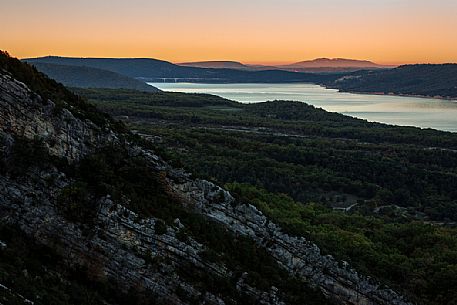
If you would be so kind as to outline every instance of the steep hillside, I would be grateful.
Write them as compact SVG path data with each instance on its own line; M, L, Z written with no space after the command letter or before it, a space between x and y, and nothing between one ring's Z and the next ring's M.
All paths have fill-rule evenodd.
M170 81L204 82L215 83L266 83L317 82L330 81L336 79L337 75L323 75L291 72L287 71L274 70L264 71L246 71L231 69L218 69L187 67L177 65L164 61L154 59L138 58L127 58L123 59L107 58L73 58L49 56L40 58L24 59L30 63L48 63L64 65L81 66L85 66L112 71L129 77L140 78L144 80L153 82Z
M353 270L347 263L340 263L330 256L321 255L319 248L303 238L290 236L247 201L235 199L229 192L206 180L194 179L184 171L173 168L150 149L151 142L130 134L123 125L96 111L83 100L29 66L2 53L0 57L0 242L0 296L2 303L67 304L325 304L410 304L400 295Z
M416 95L421 96L436 97L457 98L457 64L451 64L435 65L427 64L425 65L409 65L401 66L395 69L378 71L354 73L343 77L334 82L330 86L344 91L355 92L385 94Z
M35 63L34 66L43 73L68 87L93 88L129 89L137 90L147 92L158 92L160 91L156 88L136 79L121 75L117 73L105 70L94 68L79 66L71 66L43 63Z
M337 259L346 261L356 269L404 293L417 304L437 305L451 304L457 300L457 293L454 288L457 280L455 254L457 250L457 191L457 134L436 130L384 125L325 111L300 102L276 101L252 104L228 103L223 99L204 95L180 96L163 92L158 99L146 93L123 92L116 94L115 90L79 90L80 94L86 96L99 108L121 118L137 133L150 140L157 151L175 166L182 167L200 177L226 186L237 199L252 204L290 234L303 237L317 244L323 253L334 255Z

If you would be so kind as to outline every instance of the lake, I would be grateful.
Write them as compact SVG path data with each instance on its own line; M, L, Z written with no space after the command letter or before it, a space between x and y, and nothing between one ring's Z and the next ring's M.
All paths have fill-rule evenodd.
M423 98L343 93L333 89L329 89L313 84L213 84L187 83L149 83L165 91L170 91L190 93L204 93L217 95L229 99L244 103L255 103L273 100L291 100L304 102L326 110L372 121L398 125L431 128L448 131L457 132L457 101Z

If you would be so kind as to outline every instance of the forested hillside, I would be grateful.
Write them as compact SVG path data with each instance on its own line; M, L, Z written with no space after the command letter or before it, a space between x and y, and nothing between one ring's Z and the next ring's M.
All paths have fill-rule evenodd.
M43 63L35 63L34 65L39 71L43 73L68 87L93 88L131 89L148 92L155 92L159 91L158 89L145 83L145 82L110 71L82 66L71 66Z
M285 229L241 197L235 198L227 190L208 180L192 178L190 174L165 162L149 139L132 133L123 124L100 112L85 100L31 66L0 52L0 303L5 304L69 305L74 304L120 305L126 304L141 305L164 304L188 305L257 304L273 305L294 304L298 305L355 304L374 301L383 305L411 305L403 295L354 270L351 266L322 253L315 244L303 238L287 234ZM176 101L183 100L182 107L189 107L186 95L171 95L167 102L165 94L139 92L135 99L140 103L144 102L169 107ZM224 109L233 110L237 104L217 97L190 95L188 101L202 100L197 105L211 109ZM128 99L129 91L123 89L118 101ZM208 98L210 106L204 104Z
M131 128L154 143L154 147L177 167L182 167L198 176L226 185L241 201L251 202L293 235L303 236L315 242L327 253L349 262L361 271L401 290L420 304L451 304L457 300L454 289L457 279L455 254L457 250L456 228L457 214L456 172L457 166L457 134L409 127L397 127L373 123L325 111L297 102L279 101L246 105L234 103L229 105L225 99L203 95L183 96L170 95L167 104L163 101L168 93L158 95L121 92L121 99L113 90L78 91L101 109L124 118ZM189 104L185 100L198 98L201 102Z
M457 64L448 64L436 65L428 64L426 65L405 65L394 69L373 71L355 72L339 79L330 85L343 91L370 93L395 94L400 95L413 95L433 97L457 98Z

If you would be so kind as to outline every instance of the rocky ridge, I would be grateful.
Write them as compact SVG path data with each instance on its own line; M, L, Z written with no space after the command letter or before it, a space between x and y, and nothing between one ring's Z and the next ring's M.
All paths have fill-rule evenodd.
M106 130L104 131L99 127L89 120L84 121L77 119L67 108L63 108L60 113L56 114L56 106L54 102L50 100L43 100L40 96L33 92L24 84L12 78L9 74L3 73L0 77L1 107L0 116L0 128L3 133L10 135L19 135L28 139L33 139L40 138L46 144L50 154L55 156L67 158L70 161L75 161L94 150L98 146L102 146L105 144L116 140L115 134Z
M209 292L198 289L177 274L178 267L186 268L187 264L222 277L232 273L223 265L206 262L200 255L206 248L191 238L181 241L176 237L182 226L177 218L174 226L167 226L165 232L156 233L156 223L162 221L152 217L145 219L125 207L126 201L122 204L114 203L108 196L99 199L97 219L88 237L84 228L64 218L56 205L58 194L72 182L64 174L55 169L44 171L33 171L19 181L0 175L0 222L17 226L28 235L41 243L55 247L67 260L70 265L87 266L96 277L114 279L126 290L137 287L150 291L153 296L168 304L189 304L177 295L177 291L185 291L187 300L199 299L201 304L226 304L223 300ZM118 138L111 131L103 131L90 121L84 122L65 109L57 116L53 111L54 104L50 101L45 102L31 91L23 84L13 79L8 75L2 75L0 79L0 107L2 150L7 156L14 143L13 136L42 140L51 155L64 158L71 162L75 162L98 148L111 142L119 142ZM243 282L240 277L237 287L240 293L253 297L263 304L283 304L275 294L275 288L270 291L259 291ZM148 158L157 170L163 170L166 165L155 154L137 147L131 147L132 157L141 154Z
M168 304L188 304L195 299L200 304L227 304L227 299L194 285L191 281L182 277L179 271L189 265L218 277L225 277L234 273L221 262L209 262L202 255L206 247L191 237L180 241L178 234L183 226L178 218L162 232L157 231L157 224L160 220L153 217L143 218L128 208L128 202L115 202L108 196L98 198L98 211L94 224L89 233L79 224L70 222L60 213L56 203L59 193L72 182L63 172L53 168L45 171L33 170L19 180L0 175L0 223L14 225L39 242L55 248L66 258L69 264L88 266L95 277L114 279L125 289L140 287L149 291ZM208 181L192 179L189 174L172 168L153 152L138 146L128 144L129 156L142 156L156 172L166 172L170 189L186 207L219 223L234 234L249 237L268 252L283 269L321 289L326 296L338 304L386 304L405 305L410 304L400 295L390 289L383 287L370 278L360 275L347 264L321 254L317 246L304 239L287 235L252 205L238 202L228 192ZM9 155L16 136L42 140L50 155L76 162L106 144L120 141L118 136L108 129L101 128L90 121L77 118L66 108L56 113L54 103L41 97L4 72L0 77L0 132L3 153ZM259 304L285 304L277 287L272 287L266 292L246 284L244 273L237 281L236 288L241 297L254 297Z
M294 237L283 233L280 227L270 221L254 206L248 203L237 203L228 192L210 182L203 180L197 180L175 185L176 191L180 192L193 205L196 210L222 224L234 232L250 237L267 250L275 259L282 266L295 276L301 277L320 288L330 298L334 300L339 304L384 304L403 305L410 304L406 299L392 290L377 283L374 279L358 274L346 261L339 262L330 255L322 255L318 246L302 237ZM213 203L219 195L223 191L225 200L216 204Z

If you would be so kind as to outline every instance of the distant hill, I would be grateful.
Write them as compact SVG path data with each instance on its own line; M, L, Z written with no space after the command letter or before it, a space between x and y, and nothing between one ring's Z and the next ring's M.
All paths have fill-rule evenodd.
M312 60L303 61L292 64L286 66L292 67L307 68L313 68L328 67L337 68L335 67L341 68L346 67L344 68L350 67L367 68L380 67L382 66L373 62L365 60L359 60L339 58L332 58L334 59L326 58L320 58Z
M126 89L132 89L147 92L159 92L160 90L143 82L133 78L129 77L110 71L90 67L72 66L36 62L32 64L40 71L52 78L68 87L93 88Z
M421 64L419 65L405 65L394 69L374 71L364 71L358 72L342 77L330 85L343 91L386 94L407 95L414 95L434 97L457 98L457 64Z
M365 60L361 60L338 58L319 58L313 60L303 61L287 65L277 66L281 69L285 69L290 71L307 72L323 72L354 71L362 69L372 69L391 68L393 67L380 65L370 61Z
M207 68L216 69L232 69L250 71L254 71L277 70L286 70L275 66L258 65L244 64L240 62L232 61L203 61L201 62L194 62L178 63L177 65L189 67Z
M386 68L389 66L383 66L370 61L338 58L333 59L325 58L320 58L312 60L304 61L286 65L267 66L263 65L247 65L234 61L213 61L191 62L177 64L181 66L205 68L224 68L255 71L274 70L283 70L295 72L312 72L316 73L321 72L350 72L362 69L373 69Z
M180 63L177 65L190 67L207 68L219 68L236 69L247 70L251 69L250 67L239 62L233 61L203 61L199 62L190 62Z
M278 70L254 71L247 71L232 69L201 68L180 66L168 62L155 59L139 58L77 58L49 56L47 57L26 59L25 61L33 64L40 63L47 63L63 65L91 67L115 72L130 77L138 78L147 81L155 82L170 81L202 82L215 83L287 83L300 82L319 83L325 81L334 80L341 75L323 75L307 73L301 73Z

